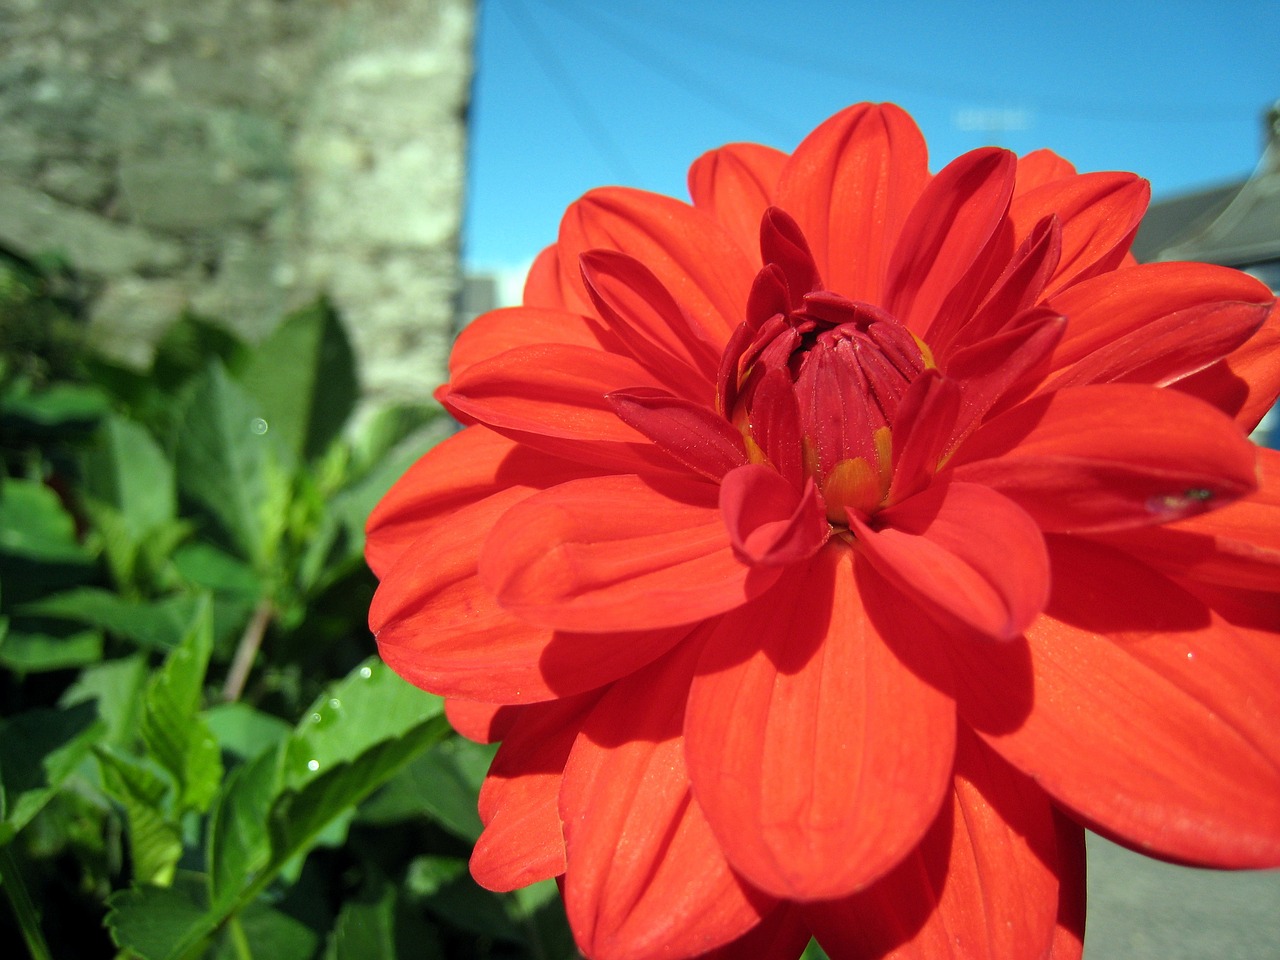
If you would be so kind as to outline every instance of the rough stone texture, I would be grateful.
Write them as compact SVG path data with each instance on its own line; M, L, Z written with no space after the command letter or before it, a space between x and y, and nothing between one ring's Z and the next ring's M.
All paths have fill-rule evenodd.
M0 16L0 245L27 254L60 253L90 280L92 328L99 344L123 359L144 363L156 336L183 306L217 318L245 336L260 339L284 312L323 292L330 295L349 324L367 390L381 398L423 398L441 377L461 284L458 257L474 0L207 0L201 3L158 4L149 0L4 0Z

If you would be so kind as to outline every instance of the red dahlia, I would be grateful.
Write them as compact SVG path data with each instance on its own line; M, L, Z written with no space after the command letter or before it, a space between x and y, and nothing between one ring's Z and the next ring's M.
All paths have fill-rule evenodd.
M421 459L371 516L367 558L382 580L370 617L383 658L411 682L450 698L450 717L466 736L503 741L479 799L485 829L471 861L476 880L498 891L558 876L577 943L590 958L797 958L812 933L832 957L1078 957L1084 911L1083 824L1152 856L1228 869L1280 865L1280 457L1245 436L1280 392L1280 311L1263 285L1229 268L1183 263L1137 265L1127 251L1149 197L1146 182L1128 173L1079 174L1056 154L974 150L931 176L920 131L900 108L862 104L825 121L790 155L744 143L706 153L690 169L692 204L623 188L595 190L573 205L528 277L523 306L484 315L459 337L441 400L468 426Z

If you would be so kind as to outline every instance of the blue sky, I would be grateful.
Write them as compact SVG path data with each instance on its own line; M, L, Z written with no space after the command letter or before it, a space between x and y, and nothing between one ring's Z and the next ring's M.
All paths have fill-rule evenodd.
M1280 44L1276 40L1274 4L1261 2L985 2L842 2L827 0L479 0L464 253L469 268L516 272L554 236L563 207L592 186L621 183L683 197L686 166L702 151L737 139L790 149L811 128L844 105L861 100L891 100L911 111L927 137L934 169L969 149L995 142L1020 152L1049 145L1085 170L1128 169L1150 178L1157 198L1246 176L1260 157L1263 110L1280 95Z

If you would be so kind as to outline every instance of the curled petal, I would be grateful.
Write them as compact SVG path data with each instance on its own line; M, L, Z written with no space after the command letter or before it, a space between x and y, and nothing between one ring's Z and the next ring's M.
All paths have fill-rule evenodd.
M1026 512L997 492L974 484L954 482L939 484L880 513L873 528L852 515L850 521L863 551L876 570L906 595L921 600L947 624L950 618L990 638L1011 639L1021 633L1043 609L1049 590L1049 565L1040 529Z
M929 182L903 227L888 267L886 308L901 322L923 335L944 312L942 306L972 274L985 266L984 256L1003 219L1012 193L1016 161L1013 154L997 148L986 148L966 154L946 166Z
M1256 489L1256 451L1235 425L1213 407L1177 392L1127 384L1102 384L1064 390L1032 399L986 422L960 447L953 461L956 479L991 486L1020 504L1045 530L1064 532L1106 531L1167 522L1230 503Z
M825 512L812 479L808 480L803 491L799 492L774 470L762 465L743 465L725 475L720 487L720 507L735 555L745 564L756 566L782 566L803 561L818 551L827 540L829 529Z
M776 902L745 885L731 869L690 790L680 730L692 667L701 645L691 641L661 661L613 686L587 718L570 754L559 799L569 862L563 889L569 920L578 944L588 956L602 960L624 960L662 956L687 957L719 947L755 927Z
M768 588L778 571L747 567L735 557L718 505L718 486L695 480L648 480L626 475L565 484L528 499L503 518L501 533L488 539L480 560L481 577L504 609L527 621L566 630L621 631L689 624L734 608Z
M718 621L704 649L690 693L685 722L686 754L695 795L733 866L755 886L785 898L807 900L841 896L871 883L909 854L935 816L950 782L955 713L949 696L914 675L886 645L867 615L854 578L854 555L846 545L832 542L807 564L793 568L766 596Z
M1115 269L1123 262L1150 197L1150 187L1146 181L1130 173L1099 172L1051 181L1015 197L1008 211L1019 241L1028 236L1045 216L1056 215L1062 224L1061 257L1045 294L1049 296L1087 278Z
M654 389L635 388L631 390L611 392L607 397L620 419L647 437L663 450L696 472L709 479L719 481L727 472L748 462L742 434L725 419L707 407Z
M1138 850L1190 863L1229 868L1280 866L1280 736L1271 707L1280 684L1280 651L1271 632L1233 628L1204 602L1125 554L1074 538L1051 538L1055 590L1045 616L1025 632L1034 676L1030 714L1012 729L1003 720L1011 693L1006 672L979 647L961 642L953 646L961 716L1002 756L1031 776L1062 804Z

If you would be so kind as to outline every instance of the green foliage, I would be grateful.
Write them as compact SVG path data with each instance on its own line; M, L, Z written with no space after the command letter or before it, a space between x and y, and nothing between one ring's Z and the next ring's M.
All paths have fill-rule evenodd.
M494 751L450 734L440 700L406 684L376 660L364 620L374 584L362 561L364 520L391 483L445 431L432 407L356 411L358 392L352 353L333 308L323 302L291 314L265 342L253 348L204 318L184 314L162 339L149 370L129 370L80 351L49 358L24 355L47 341L0 342L0 535L0 888L13 910L0 909L0 943L23 938L32 956L118 956L123 960L356 960L360 958L565 958L575 955L553 884L503 897L475 887L465 870L468 847L481 830L475 796ZM66 304L36 304L31 269L17 301L7 303L0 271L0 309L73 316Z

